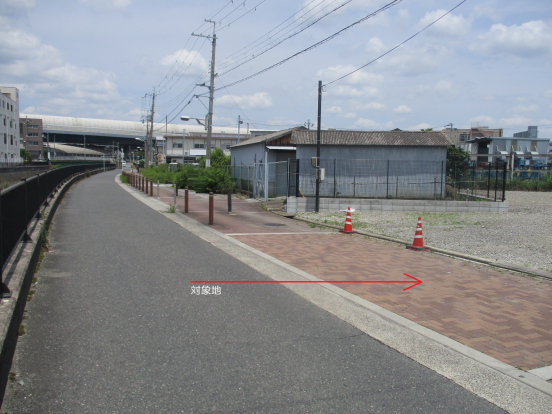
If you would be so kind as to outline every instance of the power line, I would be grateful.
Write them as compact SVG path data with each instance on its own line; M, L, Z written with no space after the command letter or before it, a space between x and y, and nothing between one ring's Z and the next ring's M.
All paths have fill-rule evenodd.
M333 39L352 27L365 21L390 8L403 1L401 0L394 0L379 9L349 25L335 33L316 43L280 61L279 62L268 67L251 75L234 82L226 86L229 87L234 86L238 84L253 78L274 68L279 66L295 57L314 49L317 47L322 45Z
M407 42L412 39L425 30L430 27L460 6L468 0L463 0L461 2L434 21L423 28L405 40L394 47L373 60L366 64L330 82L323 85L326 86L338 81L356 72L373 63L381 58L386 55L390 53Z
M223 76L224 74L228 73L245 64L252 60L253 60L276 47L285 41L297 35L306 30L317 23L324 18L338 10L351 2L353 0L349 0L344 3L323 15L305 27L282 40L259 53L220 74L219 76Z

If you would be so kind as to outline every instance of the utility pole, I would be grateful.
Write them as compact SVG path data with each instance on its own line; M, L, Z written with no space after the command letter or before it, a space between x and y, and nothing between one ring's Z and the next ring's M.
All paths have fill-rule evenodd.
M217 38L215 32L216 22L209 20L204 21L213 24L213 36L197 35L192 32L192 36L204 37L211 40L212 46L212 52L211 69L209 91L210 92L209 99L209 105L207 137L206 160L205 167L210 167L211 142L212 132L213 103L214 99L214 89L215 67L215 60L216 40Z
M151 114L150 118L151 124L149 129L149 133L147 137L146 148L146 160L145 165L146 169L148 167L150 162L152 162L153 156L152 140L153 132L154 115L155 101L155 87L154 90L152 99Z
M238 143L240 143L240 125L243 124L243 120L242 122L241 117L239 114L238 119Z
M310 119L308 119L307 123L303 124L308 128L308 131L310 131L310 127L315 125L311 123L310 124Z
M316 191L315 210L317 213L319 212L320 196L319 192L320 188L320 162L321 130L321 117L322 95L322 82L320 79L318 86L318 114L317 137L317 148L316 183Z
M168 163L166 161L167 157L167 153L168 137L168 116L166 116L166 130L164 146L164 163Z

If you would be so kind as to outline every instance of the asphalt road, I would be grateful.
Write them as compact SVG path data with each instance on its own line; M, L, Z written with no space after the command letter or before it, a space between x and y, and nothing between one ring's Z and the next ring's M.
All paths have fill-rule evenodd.
M221 295L192 295L190 280L205 279L264 280L265 276L182 228L138 201L114 182L115 171L88 178L72 187L58 209L49 237L51 253L47 254L38 273L36 293L27 307L26 334L20 337L12 370L16 373L16 380L9 382L1 413L373 413L498 413L504 411L390 348L278 284L221 285Z

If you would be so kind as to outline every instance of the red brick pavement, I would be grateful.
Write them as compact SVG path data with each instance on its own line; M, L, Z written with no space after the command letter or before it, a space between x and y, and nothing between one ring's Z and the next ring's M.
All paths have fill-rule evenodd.
M406 273L422 280L422 284L403 292L404 284L339 284L338 286L373 303L509 364L526 370L544 366L552 365L552 282L499 271L486 266L426 252L415 252L398 245L364 237L337 234L312 236L293 235L233 236L238 240L274 257L324 280L407 280Z
M302 223L283 218L262 210L259 204L233 198L233 215L227 214L227 196L218 194L215 198L215 224L212 228L227 234L248 245L324 280L407 280L403 272L422 280L422 284L403 292L404 284L338 284L339 287L393 312L513 366L526 370L552 365L552 282L499 270L486 266L426 252L407 251L403 246L357 235L327 234L277 234L273 233L320 233L320 229L313 229ZM190 192L190 216L203 223L208 224L208 195ZM160 193L162 201L172 204L172 189L163 188ZM177 208L183 211L183 197L177 199Z

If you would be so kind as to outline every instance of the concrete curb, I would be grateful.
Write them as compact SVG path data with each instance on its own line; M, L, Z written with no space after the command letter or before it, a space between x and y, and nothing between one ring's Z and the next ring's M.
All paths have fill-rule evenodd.
M83 172L65 182L50 201L50 205L42 211L41 218L29 226L34 228L30 234L31 241L26 243L20 243L17 254L13 255L6 267L6 277L9 276L9 287L12 294L11 298L1 300L0 309L0 406L4 395L18 338L18 332L23 316L29 292L42 246L41 233L48 230L58 206L68 189L76 182L86 177L86 172ZM91 176L104 171L103 169L90 171Z
M552 401L552 386L538 376L518 369L451 339L332 285L326 284L286 284L287 288L381 342L498 406L512 413L547 413ZM123 185L117 177L116 182L137 199L195 235L208 242L268 277L277 280L320 280L315 277L253 248L194 220L178 211L173 214L166 214L167 204L147 196L127 185Z
M456 257L496 267L507 270L545 278L552 279L552 273L547 272L542 270L513 264L504 262L499 262L488 259L470 255L451 251L429 245L425 245L432 250L430 251L453 257ZM406 245L410 245L412 243L406 241L378 234L371 233L361 230L355 230L356 233L370 237L384 240ZM338 226L317 222L303 218L293 217L294 221L295 220L326 227L341 230L342 228ZM286 217L278 212L277 212L272 211L272 213Z

